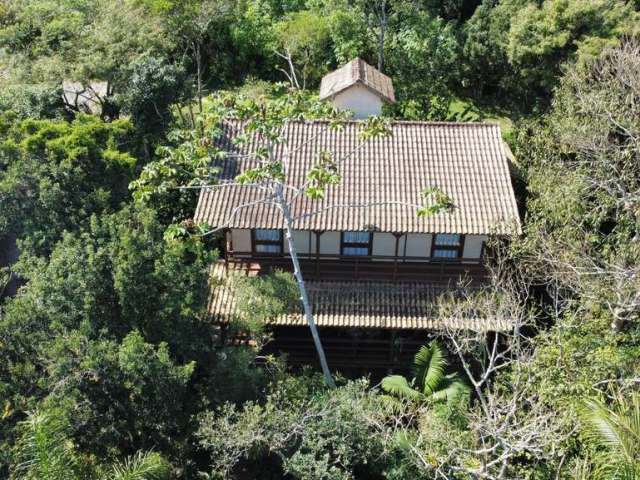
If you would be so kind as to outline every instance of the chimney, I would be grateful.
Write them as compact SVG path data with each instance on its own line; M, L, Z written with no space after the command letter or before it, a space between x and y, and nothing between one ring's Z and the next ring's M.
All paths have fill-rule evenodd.
M395 103L395 96L391 79L358 57L347 64L323 77L320 88L320 99L332 102L334 106L340 110L351 110L355 119L363 119L373 115L381 115L383 103Z

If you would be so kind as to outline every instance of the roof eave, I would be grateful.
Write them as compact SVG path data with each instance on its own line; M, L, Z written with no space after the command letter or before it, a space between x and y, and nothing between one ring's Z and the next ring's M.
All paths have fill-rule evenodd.
M357 80L344 86L338 90L336 90L324 95L320 94L319 98L321 101L330 100L337 96L339 94L357 85L359 85L365 88L387 103L390 104L396 104L395 94L392 98L383 94L379 91L371 87L361 80Z

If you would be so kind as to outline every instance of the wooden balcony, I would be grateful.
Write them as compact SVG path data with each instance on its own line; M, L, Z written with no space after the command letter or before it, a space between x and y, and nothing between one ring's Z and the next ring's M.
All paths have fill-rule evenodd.
M471 286L481 285L487 276L486 270L480 261L460 259L450 260L435 259L428 257L401 257L374 255L366 256L349 256L333 254L301 254L299 257L304 279L331 281L360 280L376 280L396 282L421 282L443 286L453 286L461 282ZM293 271L290 255L257 254L249 252L228 252L225 258L225 263L228 268L245 271L249 275L265 274L275 270Z

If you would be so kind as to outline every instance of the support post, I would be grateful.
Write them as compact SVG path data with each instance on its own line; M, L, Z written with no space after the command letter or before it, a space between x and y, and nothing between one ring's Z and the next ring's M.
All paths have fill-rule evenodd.
M315 231L314 232L316 236L316 244L315 248L316 258L316 276L319 276L320 272L320 238L323 232L319 230Z
M394 282L397 278L397 266L398 262L399 246L399 241L403 234L401 233L393 233L395 240L394 264L393 278Z

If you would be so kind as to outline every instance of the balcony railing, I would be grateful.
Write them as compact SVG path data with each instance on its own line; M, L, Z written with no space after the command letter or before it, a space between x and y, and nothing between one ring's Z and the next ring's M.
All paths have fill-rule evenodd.
M418 256L397 256L379 255L355 256L336 254L306 254L298 254L303 274L308 278L335 280L351 279L374 280L451 282L465 276L473 282L480 281L485 277L486 272L479 259L469 259L459 258L455 259ZM259 265L260 270L269 271L274 269L291 270L291 257L287 254L274 254L231 251L225 257L226 263L254 263Z

